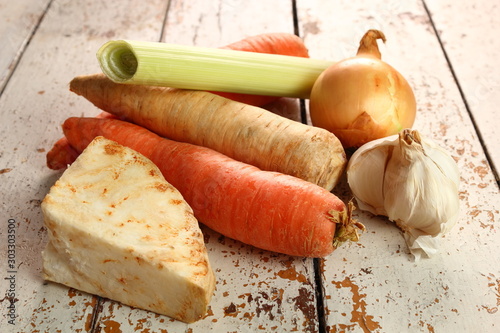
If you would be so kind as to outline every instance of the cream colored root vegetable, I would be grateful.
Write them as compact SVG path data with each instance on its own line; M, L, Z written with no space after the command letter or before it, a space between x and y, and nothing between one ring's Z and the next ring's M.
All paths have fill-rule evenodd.
M306 125L274 114L266 110L230 100L207 92L115 83L102 74L86 76L75 77L70 84L70 90L84 97L101 109L131 121L161 135L174 140L203 146L213 149L237 160L254 165L263 170L275 171L294 176L316 184L330 191L335 187L347 163L344 149L335 135L326 130Z
M43 273L45 279L120 302L135 307L166 315L184 322L193 322L200 319L206 314L215 286L215 276L210 264L202 233L192 210L177 189L167 182L156 165L139 153L99 136L87 148L52 187L41 205L49 241L43 253Z

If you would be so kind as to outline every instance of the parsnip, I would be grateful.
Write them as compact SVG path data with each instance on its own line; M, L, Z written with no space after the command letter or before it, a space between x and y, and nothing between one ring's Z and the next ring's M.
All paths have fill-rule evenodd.
M345 152L339 140L330 132L285 118L263 109L230 100L208 92L176 89L160 87L114 83L103 74L88 75L77 77L70 82L70 90L84 97L98 107L117 116L125 118L158 134L174 140L203 146L213 149L237 160L254 165L263 170L276 171L294 176L316 184L330 191L335 187L347 163Z

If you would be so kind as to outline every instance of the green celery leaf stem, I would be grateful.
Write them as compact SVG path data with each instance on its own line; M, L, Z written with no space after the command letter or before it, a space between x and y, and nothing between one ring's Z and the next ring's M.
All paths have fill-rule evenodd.
M111 80L119 83L140 84L171 87L175 88L253 94L288 97L309 98L310 92L315 81L320 74L334 62L308 58L240 51L225 49L200 47L156 42L120 40L106 42L97 53L97 57L102 70Z

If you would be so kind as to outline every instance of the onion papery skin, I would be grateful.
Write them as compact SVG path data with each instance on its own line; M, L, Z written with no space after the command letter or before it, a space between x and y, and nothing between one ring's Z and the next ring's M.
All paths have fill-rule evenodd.
M416 114L416 103L413 91L405 78L390 65L375 57L363 56L355 56L333 64L320 74L311 91L309 107L312 124L328 130L337 136L345 148L356 148L370 141L399 133L403 128L412 128Z

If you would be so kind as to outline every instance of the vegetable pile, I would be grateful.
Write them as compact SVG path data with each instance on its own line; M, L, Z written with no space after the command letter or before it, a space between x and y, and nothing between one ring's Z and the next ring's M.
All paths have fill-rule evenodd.
M378 39L386 40L383 32L370 29L361 40L357 56L337 62L311 59L301 39L291 34L266 34L256 36L216 49L134 41L109 41L97 52L103 73L76 77L70 83L70 91L84 97L104 112L95 118L68 118L63 126L64 135L47 155L47 165L53 169L61 169L71 163L95 137L102 136L138 151L156 164L168 182L177 188L191 207L200 222L226 236L263 249L296 256L325 257L345 241L358 241L363 225L352 218L353 202L344 203L334 193L335 187L346 170L351 181L360 166L354 163L348 164L345 149L357 149L375 140L400 133L413 127L416 111L416 101L410 85L400 73L382 60L377 44ZM286 119L261 107L279 97L288 97L309 99L312 126ZM458 189L450 188L450 201L458 197ZM355 194L355 199L366 209L362 198ZM357 177L356 184L364 182L366 177ZM412 161L400 168L412 168ZM439 164L444 160L439 158L432 161ZM362 165L369 168L370 159ZM455 213L458 208L450 204Z
M101 136L138 151L157 165L167 181L177 188L192 208L199 221L226 236L263 249L296 256L321 257L328 255L345 241L359 241L358 231L365 227L352 219L353 204L343 202L331 192L345 170L347 159L342 143L331 132L284 118L264 109L238 101L242 100L256 104L270 101L271 97L232 92L224 97L212 92L146 85L116 83L101 74L75 77L70 84L70 90L83 96L104 111L95 118L68 118L63 126L64 135L47 155L47 165L54 169L63 168L74 160L95 137ZM307 59L307 50L299 37L286 34L264 34L231 44L225 48L239 48L242 53L268 52L281 53L292 59ZM125 63L130 63L130 57L123 55ZM253 52L247 52L248 45L253 45ZM137 68L145 68L138 62Z

